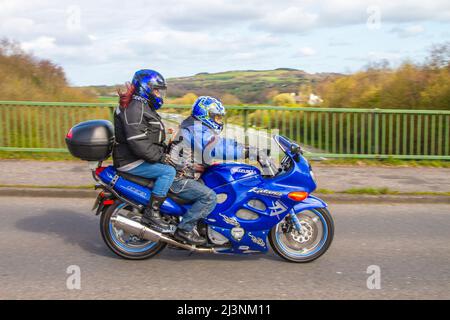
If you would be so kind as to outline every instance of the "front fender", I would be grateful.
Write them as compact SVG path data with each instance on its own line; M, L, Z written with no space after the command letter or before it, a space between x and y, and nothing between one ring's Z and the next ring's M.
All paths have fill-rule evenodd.
M306 198L306 199L299 203L294 206L293 208L296 213L299 212L310 209L321 208L325 208L328 206L327 205L324 201L317 197L310 195Z

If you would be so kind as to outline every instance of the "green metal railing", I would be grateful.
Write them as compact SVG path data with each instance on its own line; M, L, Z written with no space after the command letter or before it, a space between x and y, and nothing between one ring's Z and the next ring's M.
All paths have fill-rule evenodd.
M278 129L280 133L293 139L313 151L310 155L332 158L382 158L450 160L450 111L438 110L358 109L337 108L250 106L229 106L226 121L241 125L246 131L250 128L269 129ZM116 104L104 103L77 103L0 101L0 151L53 152L67 152L64 141L65 135L72 126L79 122L91 119L112 119ZM164 112L188 115L190 106L165 105Z

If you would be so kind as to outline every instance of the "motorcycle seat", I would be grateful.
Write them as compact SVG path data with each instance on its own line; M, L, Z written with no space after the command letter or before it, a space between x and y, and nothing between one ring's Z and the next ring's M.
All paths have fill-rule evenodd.
M145 178L140 176L134 175L128 173L117 171L117 174L127 180L145 187L152 188L154 187L154 180L152 179Z
M117 174L127 180L145 187L152 189L154 186L154 180L135 175L134 175L124 172L117 171ZM168 196L168 198L170 198L175 202L182 205L185 204L191 204L194 202L192 201L186 200L179 197L175 194L169 191Z

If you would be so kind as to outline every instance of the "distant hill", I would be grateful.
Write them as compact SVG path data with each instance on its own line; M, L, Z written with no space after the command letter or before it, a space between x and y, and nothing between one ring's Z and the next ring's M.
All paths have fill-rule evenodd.
M169 86L168 94L172 98L180 97L189 92L193 92L197 95L209 95L216 96L220 98L227 94L236 96L242 103L264 103L269 100L268 96L275 93L283 93L298 92L301 86L308 86L314 89L317 84L325 80L330 80L342 75L333 73L320 73L312 74L299 70L287 68L280 68L273 70L256 70L232 71L216 73L199 73L193 76L172 78L167 79ZM84 88L96 93L100 96L114 95L117 86L90 86Z

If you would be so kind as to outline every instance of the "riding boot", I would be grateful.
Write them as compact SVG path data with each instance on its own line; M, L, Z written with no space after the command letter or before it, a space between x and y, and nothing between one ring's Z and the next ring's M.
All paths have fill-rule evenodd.
M179 228L177 228L174 234L175 239L195 245L200 245L204 244L208 241L207 240L198 234L195 229L191 231L187 231Z
M142 223L148 226L151 225L155 225L155 226L160 228L165 229L169 228L169 224L162 219L160 212L160 208L164 201L165 201L166 197L160 197L153 194L152 193L150 200L149 205L145 210L141 220L141 224Z

